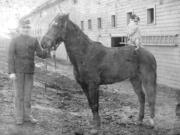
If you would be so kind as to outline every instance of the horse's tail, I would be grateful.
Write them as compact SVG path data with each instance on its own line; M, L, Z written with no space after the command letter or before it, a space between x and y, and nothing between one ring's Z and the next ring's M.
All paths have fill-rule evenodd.
M152 119L153 117L154 119L155 113L155 109L156 95L157 79L157 64L154 56L148 51L143 48L140 48L139 53L139 69L141 74L142 82L143 87L147 95L149 105L151 114L150 113Z

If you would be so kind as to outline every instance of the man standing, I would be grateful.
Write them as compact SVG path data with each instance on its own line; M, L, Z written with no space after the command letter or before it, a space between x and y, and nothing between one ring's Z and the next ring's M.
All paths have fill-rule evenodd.
M38 121L32 117L31 112L31 93L33 85L34 64L34 59L35 53L40 57L45 58L47 55L46 51L42 49L38 42L39 41L35 38L29 35L30 29L30 22L31 21L28 20L24 21L20 21L18 30L20 34L13 38L10 44L8 56L8 62L9 78L13 80L16 94L15 95L15 114L16 124L20 125L24 123L23 122L27 121L32 123L36 123Z

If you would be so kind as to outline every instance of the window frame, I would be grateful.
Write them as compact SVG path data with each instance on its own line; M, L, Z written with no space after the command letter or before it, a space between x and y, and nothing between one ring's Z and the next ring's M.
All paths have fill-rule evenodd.
M78 0L72 0L73 2L73 4L77 4L78 2Z
M112 28L116 28L117 26L117 17L114 13L112 16L111 14L111 26Z
M102 19L103 18L99 17L97 19L97 27L98 29L102 29Z
M127 25L128 25L130 21L130 17L133 13L133 11L129 11L127 12L126 13L126 21Z
M83 19L80 23L81 29L83 32L84 28L84 23Z
M155 5L151 5L147 7L146 10L146 24L149 25L155 25L156 23L156 6ZM153 19L154 19L152 23L149 23L149 20L150 16L148 15L148 11L151 9L153 9Z
M90 19L88 19L88 30L92 30L92 20Z

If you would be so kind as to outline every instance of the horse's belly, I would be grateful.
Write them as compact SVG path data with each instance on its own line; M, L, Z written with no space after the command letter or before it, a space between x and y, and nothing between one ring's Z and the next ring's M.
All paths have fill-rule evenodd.
M106 77L108 78L104 77L102 78L101 79L101 84L111 84L116 82L120 82L124 80L126 79L124 78L116 78L112 77L114 78Z
M129 78L135 75L137 70L137 69L134 65L128 64L120 66L113 67L115 66L112 66L102 72L100 78L101 78L101 82L104 84L119 82Z

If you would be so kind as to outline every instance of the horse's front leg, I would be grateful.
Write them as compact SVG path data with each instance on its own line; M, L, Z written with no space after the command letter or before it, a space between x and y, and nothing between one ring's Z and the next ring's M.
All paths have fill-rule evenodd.
M87 96L89 104L89 105L92 111L93 117L93 126L95 126L95 128L99 128L101 123L99 113L99 85L98 85L94 83L90 84L89 83L88 90L88 98Z
M99 114L99 85L98 85L95 83L90 83L86 85L86 88L85 85L81 85L87 97L89 105L92 111L93 116L93 120L92 125L93 123L94 128L99 128L101 123L100 117Z

